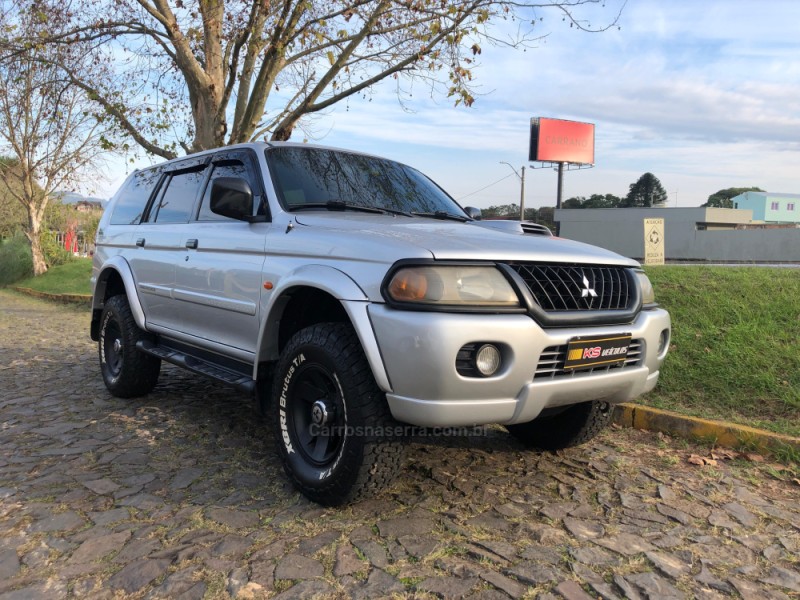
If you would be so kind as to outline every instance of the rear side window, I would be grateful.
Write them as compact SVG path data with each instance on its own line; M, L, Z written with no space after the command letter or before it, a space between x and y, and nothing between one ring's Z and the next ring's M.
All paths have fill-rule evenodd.
M188 222L204 177L204 170L196 170L176 173L171 176L165 191L161 196L157 205L153 209L155 215L153 220L157 223L184 223Z
M160 178L161 169L149 169L134 173L127 181L123 188L118 193L118 197L110 220L110 224L123 225L134 225L140 223L148 201Z

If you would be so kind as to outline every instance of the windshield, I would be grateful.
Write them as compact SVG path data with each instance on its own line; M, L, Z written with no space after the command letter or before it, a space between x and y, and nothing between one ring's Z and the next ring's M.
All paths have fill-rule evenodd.
M333 150L303 147L275 147L267 150L266 154L273 180L283 206L287 210L295 210L312 205L321 209L335 205L349 205L382 209L397 212L446 213L464 217L465 213L449 196L428 178L414 169L396 162L375 157Z

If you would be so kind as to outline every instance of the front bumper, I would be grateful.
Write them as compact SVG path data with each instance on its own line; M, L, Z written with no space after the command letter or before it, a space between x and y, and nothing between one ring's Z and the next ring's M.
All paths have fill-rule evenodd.
M572 328L543 329L526 314L488 315L401 311L379 304L371 304L368 311L391 387L387 399L393 416L400 421L421 426L461 426L493 423L510 424L527 422L535 418L546 408L594 400L616 403L629 400L654 389L669 343L658 353L659 339L663 331L670 329L670 316L662 309L641 311L633 323L625 325ZM533 379L541 354L547 347L565 345L573 336L609 335L627 333L642 343L642 358L637 366L551 379ZM498 373L488 378L465 377L457 373L455 359L460 347L475 342L494 343L502 348L503 365Z

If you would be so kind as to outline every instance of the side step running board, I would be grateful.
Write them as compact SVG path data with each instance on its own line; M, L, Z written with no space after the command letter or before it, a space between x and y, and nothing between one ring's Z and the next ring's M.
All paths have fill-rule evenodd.
M252 378L235 371L186 354L171 348L163 347L146 340L140 340L136 346L138 350L159 358L173 364L232 386L245 393L253 393L255 389L255 382Z

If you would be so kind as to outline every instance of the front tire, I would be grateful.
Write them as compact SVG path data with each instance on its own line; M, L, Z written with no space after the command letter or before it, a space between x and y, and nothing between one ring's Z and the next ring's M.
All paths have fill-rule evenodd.
M612 418L613 408L609 403L601 401L594 401L573 405L551 416L542 416L529 422L506 426L507 431L528 447L549 450L557 450L582 444L592 439L609 424Z
M116 295L107 300L101 316L98 348L102 377L107 388L114 396L122 398L132 398L144 395L152 391L158 380L161 363L160 359L139 351L135 346L139 340L151 340L152 336L138 327L133 316L126 295Z
M349 325L341 323L320 323L302 330L293 336L282 353L274 375L272 413L275 426L277 450L287 474L298 490L314 502L329 506L338 505L378 491L393 479L401 464L404 446L402 429L392 418L384 395L378 387L356 335Z

